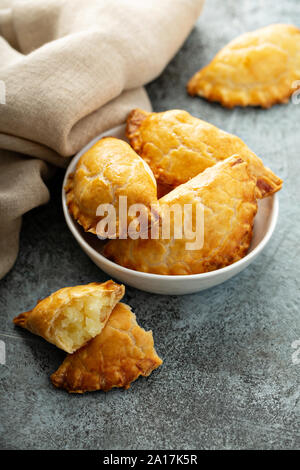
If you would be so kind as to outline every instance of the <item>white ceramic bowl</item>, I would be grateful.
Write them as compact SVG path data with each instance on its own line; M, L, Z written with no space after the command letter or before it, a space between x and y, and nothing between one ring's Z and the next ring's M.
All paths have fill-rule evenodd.
M177 275L173 276L152 274L140 272L125 268L107 259L99 253L104 244L95 235L84 232L81 226L74 221L70 215L67 208L64 188L68 176L70 172L74 171L77 162L81 155L87 151L90 147L102 137L106 135L114 136L125 140L124 133L125 126L119 126L95 138L86 146L73 158L66 172L63 184L62 195L62 201L64 214L67 224L73 235L81 247L97 266L110 276L128 285L151 293L173 295L179 295L193 293L215 286L229 279L240 272L253 262L269 241L273 233L278 217L278 199L276 195L259 201L258 206L258 211L255 220L253 238L248 254L243 258L230 266L214 271L206 273L191 275Z

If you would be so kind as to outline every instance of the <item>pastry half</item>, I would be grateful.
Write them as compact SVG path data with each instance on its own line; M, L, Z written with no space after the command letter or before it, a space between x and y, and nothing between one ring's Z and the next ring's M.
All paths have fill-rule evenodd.
M147 226L151 203L156 201L157 197L156 181L152 172L148 166L125 141L111 137L107 137L100 140L83 155L78 162L74 173L70 175L69 179L65 188L68 208L71 215L86 231L96 234L101 238L116 238L126 233L127 227L134 218L129 215L128 208L134 204L142 204L145 209L145 226ZM113 211L111 215L115 214L115 223L110 224L109 229L104 221L107 220L108 209ZM122 229L120 221L120 206L125 218Z
M186 183L179 186L162 198L159 202L161 214L160 229L158 234L149 234L149 239L127 240L111 240L104 248L104 255L116 263L128 268L149 273L168 275L184 275L202 273L218 269L234 263L246 255L251 241L254 218L257 211L256 190L256 180L248 169L248 164L239 157L233 156L209 168ZM189 229L178 234L178 229L184 227L184 223L189 223ZM184 212L186 206L192 208L191 212ZM171 229L168 235L167 231L168 225Z
M128 305L119 303L114 309L105 327L100 334L93 339L84 347L67 357L59 368L51 377L51 381L56 387L65 389L69 392L80 393L98 390L107 391L114 387L123 387L128 390L131 383L141 376L149 376L153 370L159 367L162 363L155 350L152 332L147 332L137 324L135 316Z
M15 324L24 328L54 344L70 354L80 348L92 338L99 334L105 325L114 307L123 298L125 291L125 287L110 280L104 283L89 283L91 284L63 288L55 292L48 297L38 302L36 306L30 311L22 313L13 320Z
M218 128L209 123L194 117L184 110L171 110L159 113L149 113L136 108L129 115L127 121L127 136L133 148L150 166L157 180L160 193L164 194L173 188L184 183L215 164L235 154L247 162L249 171L257 180L257 197L266 197L281 189L283 181L273 173L269 168L265 167L261 159L255 155L241 139Z
M267 108L276 103L287 102L291 94L299 87L300 71L300 30L294 26L285 24L273 24L266 27L241 35L223 48L207 66L197 72L188 83L187 88L190 95L198 95L212 101L219 101L224 107L245 106L259 106Z

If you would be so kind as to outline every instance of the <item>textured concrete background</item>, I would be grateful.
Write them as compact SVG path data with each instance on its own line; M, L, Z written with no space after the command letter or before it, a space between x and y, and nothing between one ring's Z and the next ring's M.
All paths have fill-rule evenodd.
M164 365L147 379L140 379L127 391L115 390L106 394L99 392L78 396L55 390L49 380L49 375L58 367L65 354L36 336L13 327L11 320L16 314L32 307L35 301L64 286L104 280L108 277L98 269L79 248L65 225L60 200L62 173L58 173L51 185L51 204L33 211L24 217L19 258L14 268L0 283L1 326L0 339L6 342L7 365L0 365L1 408L1 447L12 449L120 449L285 448L300 448L299 415L299 378L300 366L292 363L293 342L300 339L299 251L300 227L299 155L300 105L280 105L266 111L258 109L237 109L232 111L186 96L185 82L201 66L207 63L222 45L240 33L274 22L292 22L300 27L300 2L296 0L275 1L267 0L229 1L207 0L203 13L188 40L160 78L147 87L155 110L182 108L227 130L236 133L286 181L280 196L280 219L272 240L258 260L239 276L216 288L194 295L178 297L155 296L128 287L125 300L133 307L143 327L153 329L158 352L164 358Z

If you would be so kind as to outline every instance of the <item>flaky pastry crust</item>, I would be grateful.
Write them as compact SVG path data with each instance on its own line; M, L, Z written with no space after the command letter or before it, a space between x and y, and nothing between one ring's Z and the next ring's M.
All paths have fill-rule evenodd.
M85 346L73 354L68 356L56 372L52 374L51 381L56 387L65 389L69 392L78 393L99 390L107 391L114 387L123 387L128 390L131 383L137 379L140 375L147 376L155 369L161 365L162 361L158 356L154 348L153 336L151 331L147 332L137 324L135 316L128 305L119 303L114 309L103 331Z
M143 204L146 209L150 208L151 203L156 201L157 197L156 181L150 169L144 162L125 141L111 137L107 137L100 140L83 155L78 162L74 173L70 175L65 189L69 212L78 223L87 231L98 235L104 238L113 238L119 236L119 196L127 196L127 207L133 204ZM112 204L116 210L117 219L116 230L108 235L96 225L103 219L103 215L97 215L97 208L103 204ZM132 219L128 216L127 226ZM146 219L149 213L145 215Z
M209 123L196 118L182 110L172 110L160 113L149 113L136 108L129 115L127 121L127 136L133 148L150 166L158 182L158 189L162 195L202 172L207 168L235 154L247 162L249 170L257 180L257 198L266 197L281 189L283 181L268 168L264 166L262 160L255 155L241 139L218 128Z
M254 218L257 211L256 191L256 180L247 168L247 163L238 157L231 157L209 168L186 183L179 186L162 198L159 202L161 210L161 224L158 239L153 238L133 240L111 240L104 248L104 255L113 261L127 268L150 273L168 275L184 275L202 273L222 268L237 261L246 255L251 241ZM163 220L169 209L176 204L184 208L185 203L192 205L192 226L194 233L200 219L196 219L196 204L201 202L203 209L203 227L204 235L203 246L196 249L187 249L187 243L195 243L196 235L191 239L183 232L182 238L175 238L174 231L174 215L169 210L172 230L168 239L162 235Z
M287 102L291 94L299 87L300 71L300 30L294 26L285 24L273 24L266 27L241 35L222 49L208 65L196 73L187 84L188 93L193 96L198 95L212 101L219 101L224 107L245 106L260 106L266 109L276 103Z
M53 344L67 352L71 353L82 346L93 337L99 334L105 325L114 307L123 298L125 291L125 287L110 280L104 283L93 283L71 287L66 287L59 290L44 299L39 301L35 307L31 310L20 314L12 321L17 325L22 327L42 337Z

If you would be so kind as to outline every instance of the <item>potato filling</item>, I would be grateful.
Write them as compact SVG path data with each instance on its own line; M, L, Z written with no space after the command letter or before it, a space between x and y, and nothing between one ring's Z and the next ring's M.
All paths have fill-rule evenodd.
M74 299L66 306L62 309L55 323L56 334L60 340L65 346L67 350L74 351L100 333L104 326L112 309L111 299L89 295L82 298Z

